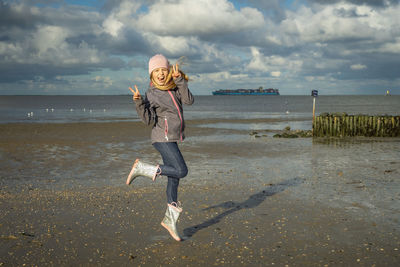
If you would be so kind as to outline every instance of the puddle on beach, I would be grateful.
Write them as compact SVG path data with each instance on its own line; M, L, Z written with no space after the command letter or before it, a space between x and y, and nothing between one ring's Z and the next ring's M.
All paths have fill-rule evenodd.
M277 139L273 138L261 139L251 139L247 136L238 136L232 140L228 138L224 142L236 145L239 141L243 148L235 153L226 151L226 155L216 159L211 155L196 155L197 161L189 163L193 175L188 177L187 182L202 185L210 182L236 188L243 195L250 188L255 191L266 190L272 185L293 179L299 179L303 182L284 190L291 196L306 201L325 203L330 206L352 212L361 212L366 216L370 216L376 221L390 223L400 230L400 139L393 139L389 138L372 140L361 138L327 140L306 138L292 139ZM210 146L218 146L218 141L210 141ZM250 143L257 143L259 147L245 145ZM258 150L264 150L263 154Z
M366 216L371 216L377 220L387 220L400 229L400 138L390 138L371 139L363 138L339 139L323 139L301 138L294 139L260 138L251 138L247 131L230 135L224 130L219 129L209 136L189 136L181 147L189 168L189 174L183 183L202 186L225 185L229 188L236 188L245 198L249 190L258 191L267 190L272 185L299 178L302 182L286 188L283 192L302 201L321 202L351 212L363 211ZM73 144L44 146L39 144L21 147L17 150L2 148L1 157L5 165L0 174L2 178L0 182L2 187L14 188L23 182L34 187L54 188L58 186L124 186L124 182L135 158L140 156L147 162L161 162L161 158L157 151L147 142L105 142L94 145L78 146ZM134 186L151 186L152 183L144 179L137 179ZM289 124L285 122L280 124L281 129Z
M247 132L244 134L238 134L218 135L197 136L190 136L185 139L185 143L182 145L186 146L190 146L190 144L200 144L203 142L217 142L215 143L222 142L239 142L243 141L243 139L249 136Z
M302 118L306 117L308 118L312 118L312 114L309 113L295 112L292 113L288 111L286 112L245 112L231 111L233 112L225 111L218 111L214 110L210 111L206 110L201 110L201 112L197 111L193 111L189 109L185 109L185 118L191 120L202 119L206 118L223 119L281 119L283 120L297 118Z
M301 130L310 130L312 127L312 122L308 120L306 121L289 121L279 122L257 123L217 123L203 124L197 125L197 127L214 128L222 129L243 130L282 130L288 126L292 129Z

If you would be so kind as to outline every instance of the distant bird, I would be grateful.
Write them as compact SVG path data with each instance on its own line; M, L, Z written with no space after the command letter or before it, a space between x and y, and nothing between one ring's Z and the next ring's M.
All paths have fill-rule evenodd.
M86 110L84 107L83 109L84 113Z
M92 113L92 110L90 108L89 112Z
M286 113L287 114L291 113L287 110Z
M50 111L48 110L50 109L46 108L46 112Z
M103 112L106 112L106 109L104 109Z
M74 111L71 107L70 111L73 112Z
M54 108L52 108L51 111L54 112Z

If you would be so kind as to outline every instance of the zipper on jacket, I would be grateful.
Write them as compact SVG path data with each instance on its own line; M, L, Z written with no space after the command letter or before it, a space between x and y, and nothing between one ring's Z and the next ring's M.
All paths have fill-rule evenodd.
M168 121L166 116L164 119L165 120L165 124L164 129L165 138L168 142L169 139L168 138Z
M176 108L178 112L179 117L181 122L180 129L180 140L183 141L182 130L183 125L183 121L181 113L179 107L176 102L176 101L171 92L171 91L168 90L168 92L171 97Z

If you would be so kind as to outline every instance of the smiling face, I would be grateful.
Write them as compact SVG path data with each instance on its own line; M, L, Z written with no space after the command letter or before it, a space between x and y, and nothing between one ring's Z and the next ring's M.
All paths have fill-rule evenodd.
M163 85L164 85L168 75L168 69L164 68L156 68L158 69L154 69L152 73L152 79L158 83L156 84Z

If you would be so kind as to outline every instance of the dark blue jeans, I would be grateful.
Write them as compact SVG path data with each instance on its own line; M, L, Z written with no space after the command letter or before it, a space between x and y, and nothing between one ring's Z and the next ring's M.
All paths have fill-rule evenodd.
M159 166L161 170L161 175L168 176L167 190L166 188L167 199L168 203L177 202L178 196L178 189L180 178L187 176L188 170L185 161L182 155L176 142L157 142L152 144L159 152L161 154L163 161L163 165Z

